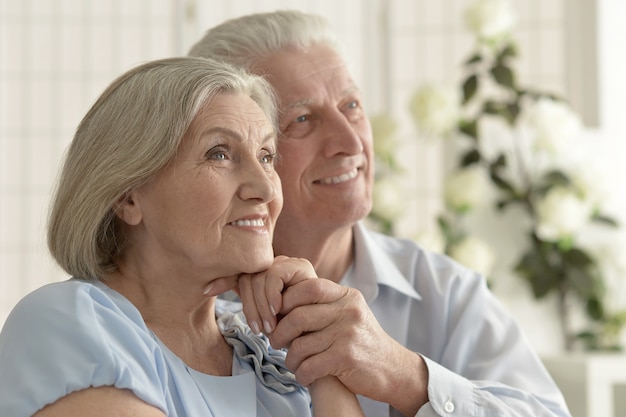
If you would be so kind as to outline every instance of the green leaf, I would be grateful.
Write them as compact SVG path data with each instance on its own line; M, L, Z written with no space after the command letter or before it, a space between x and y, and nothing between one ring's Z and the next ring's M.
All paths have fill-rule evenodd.
M563 254L564 260L570 265L575 268L582 269L586 268L593 264L593 260L587 253L580 249L575 248Z
M448 241L451 239L452 231L451 233L452 228L448 220L443 216L439 216L437 219L438 224L441 231L446 241Z
M559 170L552 170L543 175L542 182L543 182L555 185L566 186L570 185L571 181L569 177L563 172Z
M516 45L512 43L508 43L500 52L497 57L497 62L501 63L502 62L506 59L512 57L516 57L517 55L517 50Z
M478 53L476 53L470 57L465 63L465 65L471 65L482 61L482 56Z
M559 250L563 252L566 252L571 250L574 244L573 237L568 235L568 236L561 237L556 243Z
M478 139L478 133L477 120L473 120L469 121L464 120L459 123L459 130L466 135L474 139Z
M587 269L581 268L568 268L567 272L563 278L565 280L570 284L574 292L584 299L590 297L594 292L595 281L593 276Z
M492 171L496 171L507 166L507 160L505 154L500 154L497 159L490 164L490 170Z
M496 171L492 170L490 170L490 177L495 186L500 189L506 191L510 192L511 194L515 194L515 191L512 185L501 177Z
M604 315L604 307L601 301L597 299L592 297L587 301L586 305L586 309L588 316L594 320L601 320Z
M505 117L507 120L511 125L515 124L516 121L520 113L520 107L518 102L517 101L513 101L513 102L507 104L506 109Z
M594 214L591 220L608 226L615 227L619 227L619 222L613 218L608 216L597 213L595 214Z
M474 96L478 88L478 84L479 84L477 75L473 74L466 79L462 86L463 90L463 104L469 102Z
M516 266L515 271L524 277L530 284L535 298L542 298L559 287L559 277L558 272L547 263L545 257L539 252L532 250L523 256Z
M488 114L496 115L500 114L502 107L502 105L492 100L488 100L484 102L483 109L483 113Z
M476 149L471 149L463 155L460 162L460 166L462 167L466 167L477 163L481 160L481 156L478 150Z
M500 85L510 89L514 89L514 74L510 68L502 64L497 64L491 69L491 73L497 83Z
M518 201L515 197L499 200L495 203L496 208L498 211L502 211L511 204L512 204Z

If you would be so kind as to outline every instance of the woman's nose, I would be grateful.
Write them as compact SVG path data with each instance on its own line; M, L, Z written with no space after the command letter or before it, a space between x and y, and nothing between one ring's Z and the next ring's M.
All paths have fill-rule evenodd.
M276 198L277 190L274 177L278 175L273 169L269 170L264 166L259 163L253 164L243 170L243 179L239 193L241 199L246 200L255 199L264 202L269 202Z

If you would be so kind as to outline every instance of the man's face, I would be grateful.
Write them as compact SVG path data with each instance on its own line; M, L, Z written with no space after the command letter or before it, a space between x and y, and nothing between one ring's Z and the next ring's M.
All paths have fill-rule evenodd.
M277 225L277 234L282 231L305 230L311 227L329 230L350 226L367 215L371 208L371 195L374 173L372 136L370 124L363 107L361 93L355 84L343 60L329 47L318 45L305 51L294 49L284 49L258 63L276 91L279 100L281 136L279 140L279 160L276 167L283 183L284 207Z

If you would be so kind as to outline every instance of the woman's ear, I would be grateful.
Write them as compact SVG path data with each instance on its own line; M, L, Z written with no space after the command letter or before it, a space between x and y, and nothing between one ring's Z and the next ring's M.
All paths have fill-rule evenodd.
M142 217L142 213L135 193L132 191L123 195L117 202L115 206L115 212L117 216L122 220L129 225L138 225L141 221Z

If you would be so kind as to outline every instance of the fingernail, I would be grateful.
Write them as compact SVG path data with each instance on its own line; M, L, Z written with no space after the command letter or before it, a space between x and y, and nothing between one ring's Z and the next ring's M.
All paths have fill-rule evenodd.
M278 315L277 314L275 309L271 304L270 306L271 314L274 316Z
M271 324L267 321L264 321L264 325L265 333L269 334L270 333L271 333L273 329Z
M214 286L212 285L214 284L208 284L204 289L203 294L206 295L210 293Z
M259 325L256 321L251 321L249 325L253 332L253 333L259 335L257 334L261 333Z

